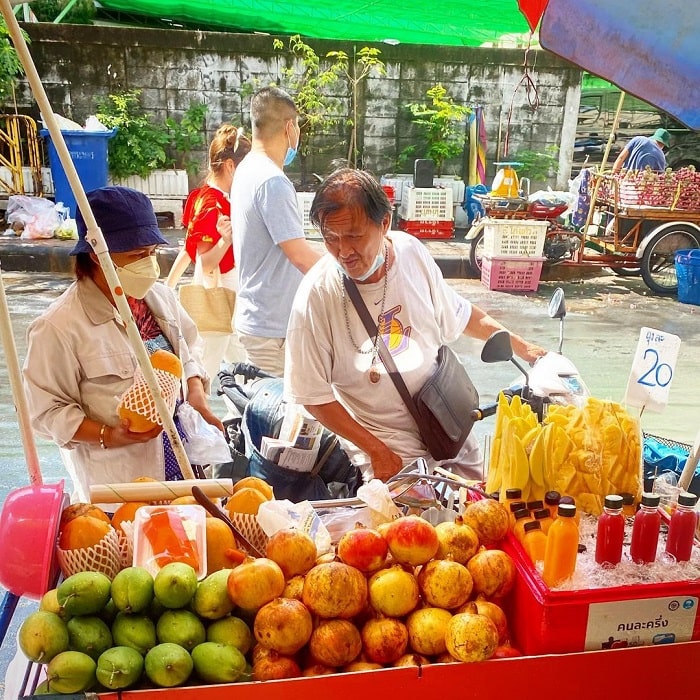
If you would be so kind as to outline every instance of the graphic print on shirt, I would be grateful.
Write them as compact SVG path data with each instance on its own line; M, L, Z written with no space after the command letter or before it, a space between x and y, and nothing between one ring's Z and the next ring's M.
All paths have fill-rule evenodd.
M400 354L408 348L412 330L411 326L405 327L398 316L402 309L402 305L399 304L380 315L378 321L378 326L384 342L390 351L392 356L395 357Z

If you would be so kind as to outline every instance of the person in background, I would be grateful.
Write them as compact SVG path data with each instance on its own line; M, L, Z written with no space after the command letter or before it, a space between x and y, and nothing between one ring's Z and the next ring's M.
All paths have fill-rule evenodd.
M251 148L251 142L243 133L243 129L226 123L218 128L209 146L209 171L205 184L191 192L186 201L182 221L187 230L184 248L179 254L166 280L167 285L174 288L186 268L200 257L203 275L210 276L219 268L219 284L236 292L238 285L238 277L233 254L230 193L234 172ZM231 319L232 331L229 336L218 333L200 332L204 342L204 365L209 376L213 378L219 372L221 362L236 362L245 360L245 353L233 329L233 319Z
M159 480L183 478L169 439L160 426L143 433L131 431L128 419L119 419L117 408L122 394L132 386L138 363L99 261L87 240L86 224L79 209L76 218L79 239L74 248L76 281L29 326L23 374L31 422L36 434L56 442L74 485L74 500L90 502L89 487L93 484L127 482L143 476ZM224 428L208 406L209 379L201 361L201 340L193 323L179 303L173 291L158 281L157 246L169 243L160 233L151 201L142 193L125 187L104 187L87 193L88 200L109 249L116 271L148 353L161 349L177 354L183 366L183 397L210 424Z
M344 288L343 275L353 278L412 396L435 371L439 346L453 342L462 334L485 340L503 325L459 295L444 280L441 271L421 242L407 233L390 230L392 206L378 182L368 173L347 168L336 171L319 186L310 211L311 222L320 229L328 254L307 274L296 294L288 327L285 378L285 399L301 405L327 428L345 440L344 447L367 480L373 477L386 480L419 457L427 458L429 466L435 465L422 441L418 428L379 357L376 337L370 337ZM448 463L466 478L481 478L482 457L476 438L470 434L460 453ZM515 354L530 362L545 354L545 350L512 333L511 340Z
M255 93L251 99L252 150L239 166L233 179L231 198L235 204L232 214L235 256L239 271L239 288L235 312L235 327L246 353L246 360L273 376L282 376L284 371L286 330L293 298L303 276L321 256L305 239L297 203L296 190L282 169L293 161L299 145L300 131L297 109L290 95L276 87L266 87Z
M662 128L658 128L651 137L639 136L632 138L618 156L612 167L613 173L617 173L622 169L635 171L644 170L647 166L654 171L663 171L666 167L666 162L664 150L670 147L671 140L669 132Z

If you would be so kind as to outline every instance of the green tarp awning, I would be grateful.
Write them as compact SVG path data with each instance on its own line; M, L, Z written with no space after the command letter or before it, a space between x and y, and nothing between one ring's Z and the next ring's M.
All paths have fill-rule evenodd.
M304 37L370 42L393 41L403 43L468 46L475 46L498 41L505 35L529 36L529 28L515 0L463 0L459 2L447 0L298 0L294 3L277 0L144 0L99 0L105 9L145 15L215 30L250 32L265 32L273 34L300 34Z

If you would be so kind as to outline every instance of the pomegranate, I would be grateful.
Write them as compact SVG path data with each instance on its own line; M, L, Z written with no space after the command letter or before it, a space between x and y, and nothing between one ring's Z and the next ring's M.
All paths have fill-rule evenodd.
M385 564L388 553L388 546L386 540L378 531L358 523L355 528L345 533L337 544L337 556L345 563L356 568L365 573L371 573L381 568Z
M360 672L364 671L375 670L383 668L382 664L374 662L366 661L355 661L343 667L342 672Z
M383 569L373 574L369 580L368 587L370 604L376 611L390 617L403 617L415 609L420 600L419 584L414 575L405 570L399 565L394 565L388 568Z
M446 651L445 636L447 625L452 616L448 610L434 607L426 607L413 611L406 620L410 646L416 653L427 656L438 656Z
M336 672L334 668L329 667L322 664L313 664L303 669L302 674L303 677L311 677L334 674Z
M337 618L348 619L362 612L366 605L368 593L366 577L359 570L340 562L330 562L314 566L305 576L302 594L303 602L311 612L322 618Z
M300 575L296 575L287 580L282 596L286 598L294 598L298 600L302 600L302 595L304 580L304 576Z
M316 546L312 538L305 533L295 528L287 528L278 531L271 536L267 543L265 551L266 557L276 562L283 571L286 580L296 575L304 574L315 565L317 554Z
M435 559L422 566L417 578L419 587L424 600L428 605L449 610L457 608L468 600L471 594L473 586L472 577L466 566L451 559Z
M506 536L509 528L509 513L503 504L491 498L470 503L462 516L464 522L475 530L482 545L494 545Z
M475 592L489 598L500 598L506 595L512 588L515 582L516 568L511 558L507 553L497 549L491 550L483 548L467 563L468 570L472 577Z
M447 650L454 659L464 662L477 662L486 660L490 658L498 645L498 632L492 621L484 615L465 613L460 613L453 616L447 626L445 639Z
M259 558L247 561L232 569L227 580L227 585L230 598L236 605L245 610L256 610L281 595L285 586L284 574L278 564L268 558Z
M415 666L419 667L430 663L429 659L417 653L408 653L403 655L391 665L394 667Z
M513 647L508 644L503 644L498 646L491 657L492 659L507 658L512 658L522 656L522 652L520 652L517 648Z
M359 630L354 624L345 619L321 620L313 631L309 643L309 650L313 659L320 664L331 667L341 667L347 665L358 657L362 649L362 642Z
M473 601L468 602L459 608L458 613L466 612L474 614L481 614L490 618L496 627L499 637L499 645L504 644L509 636L507 619L505 614L501 607L496 604L481 597Z
M477 532L470 526L465 523L459 515L454 522L447 521L439 523L435 527L439 542L438 550L435 556L436 559L444 559L451 555L453 560L464 565L478 551L480 544Z
M261 655L252 663L252 680L257 680L261 681L287 679L301 676L301 670L297 662L290 657L282 655L270 649L268 654Z
M302 602L295 599L277 598L260 608L255 618L253 632L258 643L283 655L293 655L298 651L309 641L313 629L311 614Z
M390 522L387 526L384 535L392 555L397 562L414 566L425 563L434 557L438 549L439 543L435 527L426 520L416 515L410 515L401 517Z
M405 624L398 619L380 616L367 621L361 631L361 635L364 653L368 660L381 664L390 664L396 661L406 652L408 644L408 632Z
M459 663L459 661L451 656L449 652L446 651L439 655L435 658L434 663Z

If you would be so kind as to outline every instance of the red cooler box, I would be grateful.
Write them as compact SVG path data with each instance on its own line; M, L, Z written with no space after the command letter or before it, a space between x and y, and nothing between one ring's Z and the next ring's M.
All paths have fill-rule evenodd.
M518 572L514 588L510 596L508 618L514 645L526 655L554 654L673 643L700 639L700 616L697 611L700 600L700 580L684 581L565 591L553 591L548 588L518 542L510 536L502 546L514 559Z

